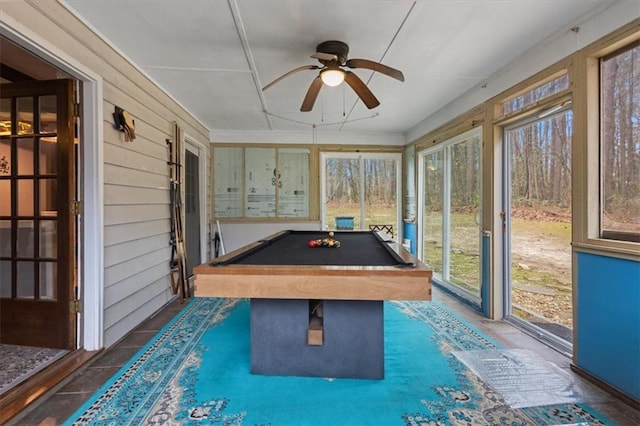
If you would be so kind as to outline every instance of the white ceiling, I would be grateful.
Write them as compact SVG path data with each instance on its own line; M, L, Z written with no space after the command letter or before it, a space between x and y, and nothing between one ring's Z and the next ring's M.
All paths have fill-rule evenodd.
M304 0L64 0L65 4L154 80L216 135L215 131L244 131L279 132L308 130L314 123L320 129L347 132L377 132L404 133L465 92L479 86L497 71L535 45L561 31L567 31L584 16L611 3L607 0L432 0L416 1L394 0L346 0L338 1ZM321 65L311 56L319 43L328 40L342 40L350 46L349 58L360 58L378 61L403 71L405 82L365 70L353 70L369 87L382 104L369 111L346 84L333 88L323 87L312 112L299 112L305 92L319 71L305 70L288 77L264 92L260 89L284 73L303 65Z

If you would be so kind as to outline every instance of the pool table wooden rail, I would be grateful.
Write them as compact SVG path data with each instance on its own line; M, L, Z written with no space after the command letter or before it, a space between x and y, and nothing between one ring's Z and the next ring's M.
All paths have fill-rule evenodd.
M431 300L431 284L432 270L408 252L398 243L387 243L404 261L416 264L414 268L389 266L347 266L325 265L257 265L229 264L222 266L200 265L194 268L195 282L195 295L202 297L221 297L287 299L384 300ZM253 243L215 259L221 262L234 257L257 246L260 243Z

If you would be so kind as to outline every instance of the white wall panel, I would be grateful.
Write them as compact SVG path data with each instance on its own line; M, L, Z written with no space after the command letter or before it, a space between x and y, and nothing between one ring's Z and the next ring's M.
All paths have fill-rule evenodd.
M169 233L169 224L170 210L167 202L166 208L157 207L151 210L148 205L105 205L105 233L113 230L114 225L124 225L130 223L135 223L151 221L155 221L159 219L167 219L166 226L166 232Z
M166 239L166 244L169 245L169 234L164 231L169 228L168 210L165 218L149 220L145 217L146 221L137 223L135 222L127 223L117 226L109 226L105 227L104 246L106 247L126 242L157 235L164 235Z
M118 264L130 260L131 253L144 253L154 248L164 248L169 246L167 237L163 234L152 236L146 238L142 238L109 246L105 246L105 266Z
M110 306L123 303L126 304L128 298L137 293L156 293L158 290L158 282L164 279L165 271L164 265L160 264L144 270L115 284L105 288L105 298L110 301ZM106 324L110 325L121 320L116 316L105 317ZM134 282L139 280L144 280L148 285L143 289L138 288Z
M142 204L151 205L149 204L166 205L167 203L168 192L167 190L144 187L131 186L113 185L105 184L105 194L104 192L105 205L125 205L130 204L135 205Z
M172 296L170 289L166 287L164 277L154 282L151 282L145 290L137 292L117 303L111 305L105 309L105 337L104 335L105 346L110 346L118 341L130 331L130 324L139 324L151 316L170 301Z
M150 188L161 189L167 190L169 186L169 180L165 174L150 173L149 171L107 164L104 169L105 183L117 185L129 185L133 182L136 182L138 186L142 186ZM167 206L169 202L167 198Z
M105 156L105 164L108 165L122 168L126 168L158 174L165 177L165 186L168 186L168 181L167 172L168 168L167 163L167 158L163 158L152 157L147 154L140 153L129 150L119 144L116 145L107 143L104 148ZM111 180L106 180L110 177L105 169L105 182L116 183ZM166 147L164 151L166 157Z
M154 247L153 251L139 252L130 254L132 255L128 261L110 265L106 262L109 259L105 259L105 289L114 284L125 279L132 277L145 270L154 266L161 264L165 261L167 262L166 267L168 267L169 246L160 248ZM136 284L136 287L143 289L144 285Z

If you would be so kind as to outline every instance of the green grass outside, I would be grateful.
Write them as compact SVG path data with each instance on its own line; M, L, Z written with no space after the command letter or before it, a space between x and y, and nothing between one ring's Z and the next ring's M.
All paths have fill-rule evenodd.
M397 235L397 209L393 206L382 206L368 206L366 213L366 220L365 225L362 229L368 229L368 226L372 224L384 225L389 224L394 226L394 234ZM336 205L330 202L326 207L326 213L325 221L331 230L336 226L335 218L341 216L354 217L354 229L357 230L361 229L360 225L360 210L359 205L350 205L346 204Z
M547 289L553 296L513 288L512 299L523 309L514 309L514 312L532 312L571 328L572 291L571 284L571 223L537 219L511 218L511 235L524 241L519 245L512 242L511 281L526 287ZM452 249L450 254L451 282L474 294L479 295L480 287L479 229L475 222L476 216L472 213L454 213L450 219L452 230ZM438 273L442 273L442 244L440 236L433 238L433 232L437 232L441 227L441 218L439 213L427 215L425 226L428 232L423 245L425 262ZM354 216L354 229L360 229L359 205L329 205L327 207L327 223L331 229L335 226L335 216ZM369 224L396 224L396 211L394 207L372 206L367 212L367 228ZM553 257L553 265L544 256L548 247L559 251L560 255ZM533 248L536 243L539 247L536 253Z

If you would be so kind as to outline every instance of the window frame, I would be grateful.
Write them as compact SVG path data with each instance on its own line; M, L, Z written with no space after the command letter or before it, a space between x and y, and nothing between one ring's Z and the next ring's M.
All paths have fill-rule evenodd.
M600 141L601 137L600 108L600 59L640 40L640 25L631 23L605 38L593 43L568 58L574 63L570 70L570 76L573 82L572 87L574 106L574 162L574 195L573 208L574 212L573 245L576 251L598 254L606 253L610 256L626 259L636 260L640 258L640 243L624 240L607 239L602 237L600 225Z
M403 233L401 215L404 207L403 202L403 156L402 151L371 150L339 151L327 149L320 152L318 160L319 168L320 208L319 217L321 230L332 224L326 223L326 200L327 196L326 177L326 161L331 158L342 159L357 159L361 171L364 171L364 160L390 160L395 162L396 172L396 219L394 225L397 230L398 240L402 241ZM361 173L359 177L360 195L361 193L359 223L362 231L366 220L366 204L364 199L366 179L365 173Z
M599 157L598 166L599 188L598 211L599 225L598 223L599 237L604 240L624 241L634 243L640 243L640 232L633 232L604 229L604 203L605 193L603 172L605 165L603 160L604 156L605 142L606 144L604 133L604 108L603 104L604 100L604 62L640 46L640 39L626 44L609 53L603 55L598 58L598 79L599 111L598 118L599 134L598 147Z

